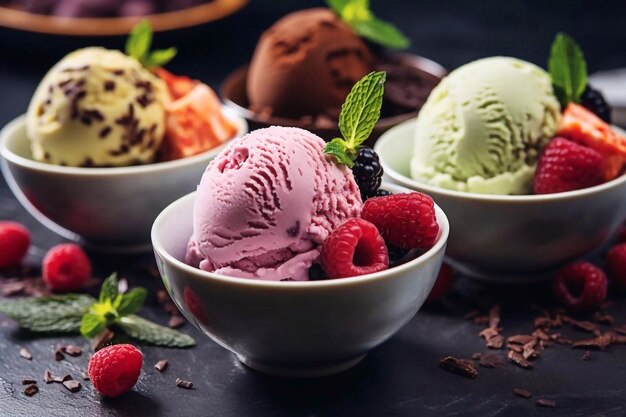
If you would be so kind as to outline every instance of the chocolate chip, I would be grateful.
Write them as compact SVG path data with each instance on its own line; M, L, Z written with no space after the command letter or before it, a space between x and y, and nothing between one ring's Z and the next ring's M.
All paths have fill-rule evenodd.
M479 365L488 368L495 368L500 367L504 365L504 361L503 360L500 356L493 354L486 354L481 356L479 359Z
M581 357L582 360L584 361L588 361L591 357L591 353L588 349L587 351L585 351Z
M164 372L167 368L169 364L167 360L159 360L154 366L155 369L160 372Z
M469 378L474 379L478 376L478 372L475 367L471 361L457 358L451 356L447 356L440 360L439 365L441 368L450 372Z
M49 370L46 370L43 377L44 381L48 384L54 382L54 378L52 374Z
M176 380L176 386L180 388L188 389L192 389L193 387L193 383L190 381L185 380L178 378Z
M523 398L528 399L532 397L532 393L526 390L519 388L513 388L513 393L518 396Z
M168 322L168 327L175 329L182 327L186 322L186 321L183 317L176 315L172 315L174 316L171 316Z
M30 360L32 360L32 355L29 350L25 348L21 348L19 351L20 356L25 359Z
M106 126L100 130L99 134L99 138L103 139L105 138L111 133L112 129L110 126Z
M69 380L67 380L62 383L70 392L75 393L81 390L81 383L72 379Z
M30 377L26 377L21 380L21 384L24 385L38 384L37 383L37 382L34 378Z
M552 400L544 399L539 399L536 401L536 405L540 407L551 408L555 408L556 406L556 402Z
M114 90L116 85L114 81L110 80L106 80L104 84L104 90L107 91L112 91Z
M24 391L23 391L26 396L31 397L40 391L37 385L35 384L31 384L24 388Z
M521 354L515 351L511 350L508 354L508 359L512 362L516 364L521 368L529 370L533 368L533 365Z
M124 74L124 70L122 69L115 69L117 70L112 70L111 73L117 76L120 76Z

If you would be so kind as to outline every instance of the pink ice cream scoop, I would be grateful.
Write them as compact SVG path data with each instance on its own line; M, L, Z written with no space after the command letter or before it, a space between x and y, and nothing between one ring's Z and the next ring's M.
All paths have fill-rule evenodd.
M194 206L193 223L194 230L187 253L187 262L204 270L231 276L269 280L307 280L309 267L318 259L321 245L331 232L348 218L360 216L362 204L358 187L349 168L331 161L323 152L324 141L308 131L296 128L272 127L258 130L232 141L226 149L208 165L199 186Z

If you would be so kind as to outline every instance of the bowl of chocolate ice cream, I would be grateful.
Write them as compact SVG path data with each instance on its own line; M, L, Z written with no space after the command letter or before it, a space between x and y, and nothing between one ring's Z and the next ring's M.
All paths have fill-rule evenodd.
M354 30L329 8L314 8L294 12L280 19L261 36L249 65L233 71L223 83L221 92L227 106L246 119L252 129L276 125L300 127L311 131L328 141L339 135L337 121L341 106L353 84L371 71L387 71L387 77L382 116L369 141L373 142L387 129L415 116L432 90L446 73L442 66L428 59L403 52L392 52L371 44L357 35Z

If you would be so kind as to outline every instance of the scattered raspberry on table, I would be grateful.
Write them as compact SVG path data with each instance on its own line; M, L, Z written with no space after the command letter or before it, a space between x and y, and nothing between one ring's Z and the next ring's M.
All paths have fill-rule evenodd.
M131 345L127 344L119 344L106 347L96 352L91 358L88 365L88 373L91 381L95 389L101 394L108 397L116 397L127 392L132 389L138 380L141 370L143 359L142 353L138 349Z
M84 287L91 276L92 269L89 259L85 253L78 245L72 244L61 244L50 249L44 258L42 269L43 278L47 286L53 290L61 292L77 291Z
M0 221L0 269L20 264L26 254L31 241L29 231L25 227L18 223L9 221Z
M573 312L592 311L600 306L601 303L606 299L608 283L605 273L598 267L588 262L576 262L566 266L557 272L553 282L554 292L557 298L568 310Z

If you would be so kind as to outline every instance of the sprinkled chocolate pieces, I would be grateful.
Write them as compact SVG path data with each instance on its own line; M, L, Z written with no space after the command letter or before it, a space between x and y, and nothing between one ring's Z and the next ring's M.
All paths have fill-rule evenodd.
M475 367L471 360L461 359L451 356L447 356L440 360L439 365L441 368L453 373L469 378L474 379L478 376L478 372Z
M154 366L155 369L160 372L164 372L167 368L169 364L167 360L159 360Z
M526 390L519 388L513 388L513 394L523 398L528 399L532 397L532 393Z
M190 381L184 380L180 378L177 378L176 381L176 386L180 388L187 389L192 389L193 387L193 383Z

